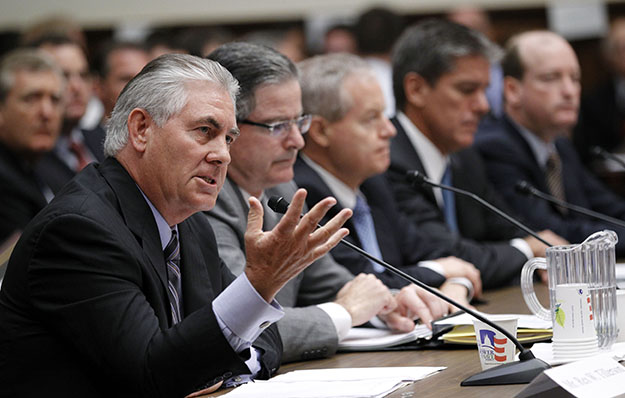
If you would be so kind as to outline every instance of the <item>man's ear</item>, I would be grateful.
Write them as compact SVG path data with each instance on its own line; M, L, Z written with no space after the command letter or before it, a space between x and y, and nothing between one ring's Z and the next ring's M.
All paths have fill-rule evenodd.
M420 75L414 72L410 72L405 75L403 83L406 102L416 107L422 107L426 105L427 101L427 95L430 91L431 88L428 82Z
M134 108L130 113L127 121L129 137L129 142L137 152L144 152L147 145L148 138L152 128L154 126L154 122L150 115L144 109L138 108Z
M313 116L310 127L307 133L306 132L308 142L312 141L317 145L324 148L328 147L330 144L330 139L329 134L331 134L328 128L329 124L326 119L320 116Z
M520 102L523 94L522 82L516 78L511 76L505 76L503 82L504 94L504 98L507 105L513 108L516 108Z

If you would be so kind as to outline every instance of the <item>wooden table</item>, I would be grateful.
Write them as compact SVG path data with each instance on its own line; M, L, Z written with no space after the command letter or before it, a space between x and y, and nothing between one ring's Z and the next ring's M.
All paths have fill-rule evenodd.
M293 370L306 369L360 367L407 366L444 366L448 368L423 380L416 382L388 396L393 398L430 397L460 397L464 398L479 397L494 397L498 398L512 397L525 388L526 385L518 385L475 387L461 387L459 382L481 370L479 359L475 348L462 348L460 349L400 351L386 352L354 353L338 354L331 358L311 361L291 363L281 366L279 373L285 373ZM511 287L495 291L488 292L483 296L487 303L477 307L481 311L492 313L530 313L522 297L519 287ZM546 287L536 285L536 292L541 302L546 306L548 302L548 291ZM223 394L227 391L221 391L210 396L218 396Z

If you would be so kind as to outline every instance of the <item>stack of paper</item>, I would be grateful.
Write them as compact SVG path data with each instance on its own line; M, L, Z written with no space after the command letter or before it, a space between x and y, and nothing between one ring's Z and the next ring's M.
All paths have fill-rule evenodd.
M365 328L351 328L347 335L339 344L338 351L364 351L377 350L410 342L423 338L431 338L431 330L424 325L420 324L415 326L413 331L406 333L397 332L387 329Z
M355 368L304 370L298 370L281 375L267 381L258 381L240 386L224 396L228 398L247 397L298 398L356 398L383 397L404 386L429 376L446 368L442 367L377 367L373 368Z

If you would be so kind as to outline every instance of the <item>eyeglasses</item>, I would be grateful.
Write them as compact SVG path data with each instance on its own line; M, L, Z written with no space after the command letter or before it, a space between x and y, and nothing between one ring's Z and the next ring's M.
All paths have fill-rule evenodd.
M308 130L310 128L312 117L311 115L303 115L298 118L269 124L260 123L251 121L246 119L238 122L241 123L261 127L269 130L269 135L273 137L277 137L281 138L286 136L291 130L293 124L297 125L298 128L301 134L305 134Z

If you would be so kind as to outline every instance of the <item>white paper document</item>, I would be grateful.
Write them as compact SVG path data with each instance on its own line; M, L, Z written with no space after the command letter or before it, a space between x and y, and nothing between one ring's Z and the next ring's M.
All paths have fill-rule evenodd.
M551 329L552 325L551 321L546 321L541 319L534 315L520 314L502 314L504 315L497 314L497 316L515 316L519 317L517 328L540 329ZM466 313L464 313L459 315L447 318L443 320L437 321L437 324L446 325L473 325L473 317ZM492 315L486 313L478 312L488 319Z
M281 375L267 381L258 381L240 386L224 396L229 398L246 397L299 398L358 398L383 397L404 386L427 377L446 368L442 367L375 367L371 368L350 368L307 370L298 370Z
M603 398L622 397L625 393L625 368L610 355L600 355L559 367L548 369L544 373L555 382L575 397L580 398L596 398L599 396Z
M406 333L397 332L388 329L366 328L351 328L347 335L339 344L338 351L355 351L372 350L390 347L414 341L421 338L427 338L431 337L431 330L422 324L418 324L413 331Z

